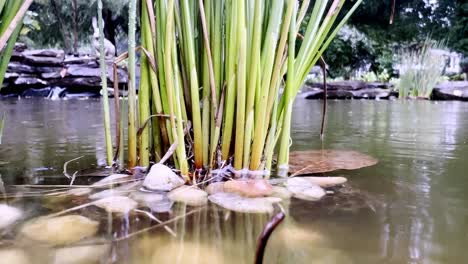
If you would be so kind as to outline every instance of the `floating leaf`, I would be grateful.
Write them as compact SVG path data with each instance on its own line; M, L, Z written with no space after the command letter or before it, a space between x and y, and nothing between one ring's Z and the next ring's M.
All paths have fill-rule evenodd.
M353 170L374 165L379 161L374 158L356 151L342 150L310 150L308 151L295 151L290 153L289 160L289 172L293 175L299 175L329 172L342 169L347 170Z

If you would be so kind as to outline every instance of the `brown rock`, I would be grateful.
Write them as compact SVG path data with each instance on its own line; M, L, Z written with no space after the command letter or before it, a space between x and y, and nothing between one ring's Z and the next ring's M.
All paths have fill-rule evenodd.
M258 197L271 195L273 192L273 187L266 180L260 179L253 180L237 180L227 181L224 185L224 192L236 193L246 197Z

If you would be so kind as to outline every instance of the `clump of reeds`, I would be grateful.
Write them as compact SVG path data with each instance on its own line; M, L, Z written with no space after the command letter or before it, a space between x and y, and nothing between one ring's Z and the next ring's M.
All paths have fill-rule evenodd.
M138 118L136 117L134 75L134 46L129 45L129 68L130 77L128 102L129 110L128 166L147 165L150 160L158 161L168 150L176 149L172 160L175 167L187 178L192 172L194 177L202 172L221 168L230 165L238 173L258 173L267 175L273 168L273 158L276 152L278 173L283 176L287 174L290 140L290 128L293 102L309 71L316 63L337 33L363 0L357 0L348 14L339 14L346 0L303 1L291 0L141 0L141 52L140 79L138 99ZM296 47L299 26L309 7L312 12L301 45ZM135 0L130 2L130 26L129 43L134 45L134 34Z
M406 49L400 52L400 69L402 73L398 84L399 98L416 97L425 98L429 98L434 87L442 76L446 60L443 55L437 52L443 49L443 44L439 42L434 42L427 38L419 49Z

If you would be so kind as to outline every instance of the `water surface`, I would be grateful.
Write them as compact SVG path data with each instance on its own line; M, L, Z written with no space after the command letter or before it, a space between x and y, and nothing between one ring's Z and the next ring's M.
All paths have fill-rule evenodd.
M320 149L356 150L379 159L379 163L375 166L354 171L338 171L325 175L344 175L350 182L347 193L328 197L320 202L307 202L294 199L282 205L289 214L285 221L272 237L265 256L266 263L463 263L468 257L465 247L468 243L468 184L466 169L468 150L468 103L461 102L397 101L329 101L326 131L323 143L319 138L322 101L298 100L295 105L293 123L293 150ZM7 188L14 184L43 184L63 181L63 163L79 156L85 157L69 165L70 172L102 165L105 159L101 104L99 100L80 100L58 101L23 99L0 101L0 112L7 112L6 126L0 151L0 174ZM269 217L231 213L212 205L199 209L177 204L170 214L157 214L164 221L187 213L191 215L168 224L178 236L174 238L162 228L155 228L149 231L112 244L104 263L252 263L257 237ZM151 221L141 216L132 215L125 217L110 216L95 208L89 208L79 212L102 222L98 236L108 241L154 225ZM18 241L15 237L15 228L3 236L0 247L12 246L25 249L35 257L36 263L50 263L55 249ZM59 210L60 205L48 206L41 199L9 198L8 202L25 210L29 218Z

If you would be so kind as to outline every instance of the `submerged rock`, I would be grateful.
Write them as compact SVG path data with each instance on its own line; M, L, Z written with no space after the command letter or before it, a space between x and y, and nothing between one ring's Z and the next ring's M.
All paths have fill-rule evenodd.
M249 198L241 196L237 194L231 193L217 193L209 196L208 198L211 202L216 204L226 209L238 212L249 213L271 213L274 211L273 204L281 201L281 199L276 197L265 197Z
M42 217L29 221L21 228L20 233L26 237L36 241L43 242L54 245L61 245L70 244L81 240L82 239L93 236L97 232L99 224L98 222L79 215L69 215L65 216L55 217L52 218Z
M123 182L123 181L131 179L131 175L123 174L113 174L111 175L106 177L92 184L92 186L97 186L106 185L117 184Z
M326 195L325 191L319 186L312 183L307 180L302 178L297 177L295 178L289 178L286 183L287 187L287 188L293 195L296 198L304 200L315 201L319 200L324 196Z
M107 211L108 212L117 213L121 213L126 214L130 211L136 208L137 208L138 204L133 200L125 196L112 196L110 197L104 198L96 201L93 204Z
M157 202L164 200L164 195L160 193L143 192L139 191L134 191L128 196L132 199L144 205L145 205Z
M171 212L174 201L173 201L166 197L164 197L164 199L160 201L147 204L146 206L150 208L152 212L159 213L169 213Z
M165 213L170 212L174 202L168 198L166 193L145 192L141 191L135 191L130 194L130 198L131 198L136 201L141 205L150 208L152 212L161 213Z
M17 249L4 249L0 250L0 261L1 263L10 264L27 264L32 263L25 252L23 250Z
M224 192L236 193L246 197L258 197L271 195L273 192L273 188L267 180L261 179L256 179L254 180L233 180L225 182L224 187Z
M114 188L101 191L93 194L88 197L93 200L101 199L114 196L121 196L129 194L131 192L141 184L138 182L133 182L128 184L127 184Z
M154 164L151 168L143 183L144 187L150 190L159 191L170 191L180 186L184 185L185 181L176 174L168 167L162 164Z
M332 187L337 185L341 185L347 182L347 179L344 177L300 177L308 181L313 184L317 185L324 188Z
M201 206L207 204L208 200L207 198L208 194L206 192L195 187L189 186L182 186L180 187L175 189L171 191L168 195L169 199L173 200L173 201L185 203L188 205L193 206Z
M292 194L287 188L279 186L273 186L273 194L272 192L271 196L276 197L283 199L290 199L292 196Z
M224 192L224 182L213 182L208 185L205 190L209 195L220 192Z
M68 190L66 193L66 195L77 196L82 196L89 195L92 191L92 189L90 188L75 188Z
M94 245L90 246L81 246L60 248L55 251L54 259L53 264L81 264L100 263L104 263L107 258L108 260L108 255L110 252L110 245Z
M0 204L0 229L2 229L7 227L14 223L21 218L23 214L21 210L11 206L9 206L5 204Z

